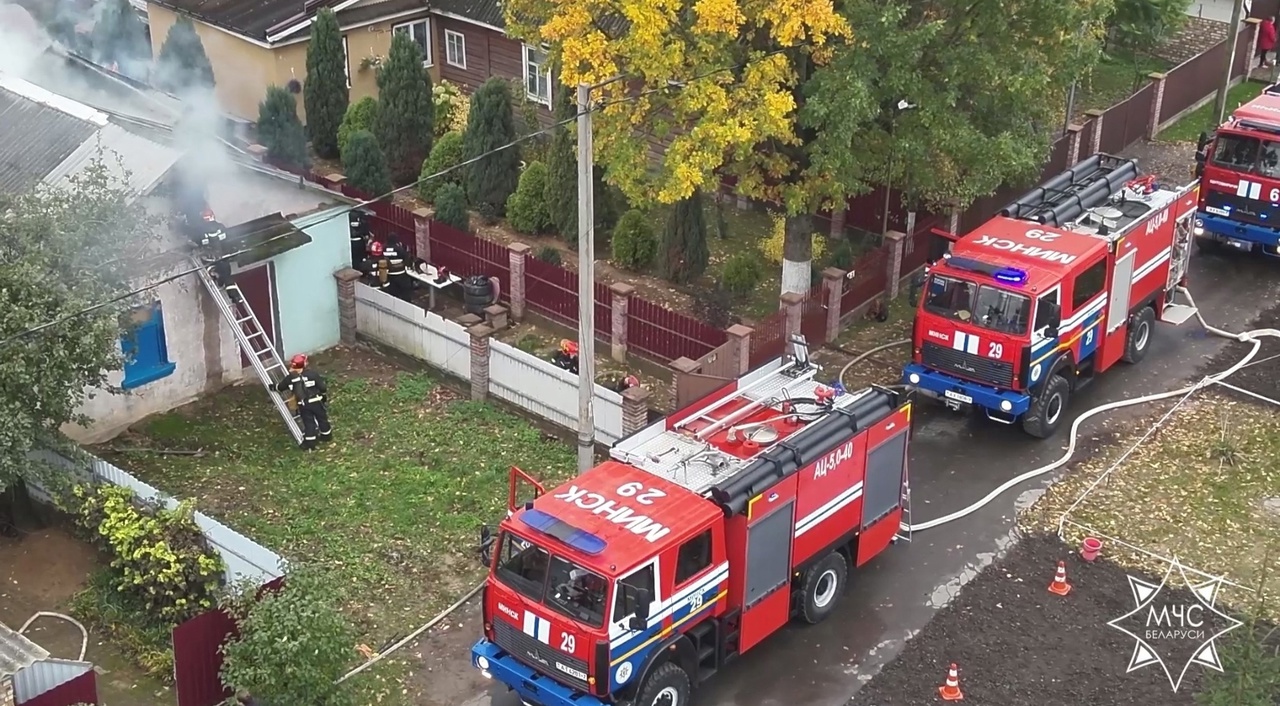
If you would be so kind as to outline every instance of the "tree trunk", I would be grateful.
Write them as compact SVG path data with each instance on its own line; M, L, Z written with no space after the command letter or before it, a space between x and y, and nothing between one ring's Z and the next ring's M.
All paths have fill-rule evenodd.
M781 286L781 293L793 292L800 294L807 294L811 286L812 252L812 241L813 231L811 214L787 215L785 221Z
M845 236L845 226L847 215L846 205L842 204L832 211L829 236L834 241L844 240Z
M907 237L905 244L905 254L912 254L915 240L914 237L917 213L912 205L906 215L906 226L905 233Z

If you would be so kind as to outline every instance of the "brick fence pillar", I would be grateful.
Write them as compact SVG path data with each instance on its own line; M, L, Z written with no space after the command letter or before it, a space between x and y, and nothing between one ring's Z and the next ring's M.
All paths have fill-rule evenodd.
M413 211L414 221L415 254L418 259L430 263L430 240L429 236L432 211L426 208L422 208Z
M1106 112L1102 110L1093 109L1085 111L1085 115L1090 117L1093 123L1093 132L1091 136L1091 143L1089 146L1089 153L1081 156L1087 157L1098 153L1101 148L1101 141L1104 119Z
M648 410L647 401L651 394L649 390L642 386L635 386L622 391L622 432L624 436L632 434L648 425Z
M610 285L612 295L611 320L611 357L617 362L627 362L628 340L629 301L635 289L632 285L621 282L617 282Z
M1252 75L1253 67L1252 62L1256 56L1261 18L1250 17L1244 20L1246 26L1240 31L1247 35L1247 40L1249 47L1249 52L1246 59L1245 68L1243 75L1243 80L1248 81ZM1228 106L1227 110L1230 112L1231 108ZM1237 57L1239 50L1237 44Z
M886 264L887 270L887 279L885 291L886 300L892 300L897 298L899 291L899 281L902 275L902 263L905 251L906 234L899 231L890 231L885 234L885 241L889 251L889 256Z
M735 360L735 370L738 375L748 373L750 366L750 339L753 329L741 324L734 324L725 330L730 344L730 351Z
M1080 161L1080 155L1083 126L1078 124L1073 123L1068 125L1067 129L1068 137L1068 154L1067 163L1068 167L1073 166Z
M337 281L340 339L344 344L352 344L356 343L357 321L355 291L355 283L362 278L361 272L352 268L344 268L334 273L334 277Z
M15 706L16 702L16 698L12 678L6 676L0 680L0 706Z
M780 296L780 307L784 314L784 329L785 351L792 352L791 340L793 336L799 334L801 330L801 319L804 296L793 292L787 292Z
M1145 135L1148 140L1154 140L1160 130L1160 118L1167 77L1167 73L1153 72L1148 75L1153 84L1153 96L1150 114L1148 118L1147 130Z
M531 248L526 244L517 242L509 245L509 267L511 314L512 318L518 322L523 320L526 303L526 283L525 272L527 255Z
M470 336L470 379L471 399L475 401L482 401L486 399L489 391L490 352L490 338L494 331L490 326L483 324L476 324L467 329Z
M828 266L822 273L827 314L825 332L826 341L833 341L837 338L840 328L841 302L843 291L843 284L846 278L846 272L838 268Z

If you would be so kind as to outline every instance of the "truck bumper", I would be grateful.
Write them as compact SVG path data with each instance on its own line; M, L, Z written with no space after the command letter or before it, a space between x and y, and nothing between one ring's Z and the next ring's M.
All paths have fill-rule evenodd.
M1260 250L1266 254L1275 256L1280 253L1280 231L1271 228L1238 222L1202 211L1197 211L1195 218L1202 224L1194 234L1199 239L1210 239L1235 246L1243 250L1253 250L1252 245L1261 246Z
M503 684L516 693L527 706L609 706L596 697L579 692L537 672L519 661L500 647L486 639L481 639L472 647L472 664L487 676Z
M1017 418L1026 413L1031 403L1031 397L1027 394L975 383L937 371L912 362L903 369L903 383L944 401L963 406L977 406L1005 417Z

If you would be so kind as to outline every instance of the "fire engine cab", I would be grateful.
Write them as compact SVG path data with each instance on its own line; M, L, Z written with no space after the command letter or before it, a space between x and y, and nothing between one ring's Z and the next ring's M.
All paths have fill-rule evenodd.
M512 470L511 512L495 532L481 528L482 553L491 568L483 596L484 636L472 648L473 665L535 706L592 706L621 703L643 706L685 706L693 690L731 660L754 647L793 618L816 624L832 612L852 570L865 564L896 540L908 501L906 460L910 422L909 392L877 387L850 392L817 383L803 338L795 338L795 355L774 361L613 445L608 460L547 493L534 483L531 502L519 503L517 485L532 480L517 469Z
M1227 121L1212 134L1202 133L1196 155L1196 176L1200 178L1202 188L1194 230L1200 248L1228 246L1242 250L1280 256L1280 186L1280 84L1268 86L1260 96L1236 109Z
M1170 189L1138 174L1136 162L1099 153L1026 193L982 226L953 243L951 252L929 269L914 322L912 362L904 368L903 382L957 410L979 407L993 420L1009 424L1020 422L1027 434L1048 438L1061 426L1070 396L1120 360L1135 364L1147 354L1155 319L1179 325L1196 313L1191 307L1173 303L1174 288L1183 283L1188 266L1197 184Z

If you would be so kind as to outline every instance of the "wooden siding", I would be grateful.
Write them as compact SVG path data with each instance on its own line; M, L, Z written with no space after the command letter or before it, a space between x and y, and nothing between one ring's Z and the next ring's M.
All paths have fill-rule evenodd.
M514 96L519 102L523 97L524 71L521 42L480 26L452 18L435 15L433 19L433 45L437 48L435 65L439 73L439 78L461 86L467 93L471 93L491 76L516 81L516 90L522 92ZM463 35L465 43L466 69L450 65L445 60L445 29ZM550 109L539 105L538 118L544 127L553 123ZM563 90L562 86L552 85L552 91Z

